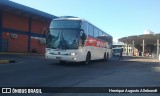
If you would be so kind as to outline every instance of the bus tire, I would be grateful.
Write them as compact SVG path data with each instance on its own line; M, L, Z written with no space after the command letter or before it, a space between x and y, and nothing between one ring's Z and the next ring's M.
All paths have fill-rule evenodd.
M86 61L84 62L85 64L86 65L90 63L91 59L91 54L92 53L88 52L86 57Z
M107 53L106 61L108 61L109 58L109 54Z
M107 61L107 57L105 52L103 60L105 63Z

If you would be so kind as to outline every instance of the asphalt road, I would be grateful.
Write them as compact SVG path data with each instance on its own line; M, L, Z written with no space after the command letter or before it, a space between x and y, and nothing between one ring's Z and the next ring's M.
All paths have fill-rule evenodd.
M157 62L157 60L146 58L148 59L141 57L124 57L124 61L119 61L117 57L114 57L110 60L106 62L99 61L95 61L88 65L84 65L80 63L75 63L59 64L57 61L53 60L47 60L43 57L45 56L33 55L35 56L29 55L0 55L0 59L14 59L18 62L14 63L6 64L0 64L0 87L159 87L160 85L160 63ZM160 94L154 93L156 94L149 93L145 94L145 93L132 94L126 93L128 94L119 94L117 93L113 95L114 94L108 93L110 94L82 93L78 94L74 93L57 93L55 94L38 94L38 96L67 96L99 96L129 96L159 96ZM32 94L33 96L37 95L36 94ZM5 94L1 94L5 96L7 95ZM22 94L17 94L21 96Z

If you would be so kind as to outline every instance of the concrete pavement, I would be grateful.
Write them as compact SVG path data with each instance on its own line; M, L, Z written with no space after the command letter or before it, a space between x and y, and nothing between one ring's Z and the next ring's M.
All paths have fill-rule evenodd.
M86 65L75 63L59 64L57 61L53 60L46 60L43 56L21 55L15 55L11 54L13 55L3 55L3 57L2 58L0 54L0 58L14 59L18 61L17 62L12 64L1 64L0 67L0 87L55 87L159 87L160 85L160 65L158 61L156 59L140 57L124 57L124 61L119 61L117 57L114 57L107 62L97 61L93 62L92 64ZM150 93L145 94L141 93L142 94L117 94L117 93L113 95L111 93L107 94L98 94L94 93L94 94L90 93L86 94L67 93L68 94L62 93L58 93L60 94L39 94L36 96L157 96L160 94L148 94ZM20 96L23 94L15 94L15 96Z
M9 57L6 56L9 55L23 55L21 56L26 55L39 56L39 55L42 56L45 54L35 53L12 53L4 52L0 52L0 64L6 64L11 63L15 63L17 61L15 59L7 59ZM7 57L6 59L5 56L6 57ZM3 56L4 56L4 57L3 57Z

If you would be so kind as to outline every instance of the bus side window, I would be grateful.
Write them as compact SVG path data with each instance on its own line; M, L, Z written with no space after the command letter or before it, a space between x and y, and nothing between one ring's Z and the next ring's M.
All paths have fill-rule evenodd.
M84 32L86 35L88 31L86 30L88 30L87 27L87 23L86 22L82 22L81 25L81 30L82 28Z
M109 45L109 49L112 49L113 46L111 42Z
M99 35L98 29L95 27L94 30L94 37L96 37L96 39Z
M99 37L103 36L102 35L102 31L100 29L99 31Z
M93 30L93 26L90 24L88 24L88 35L93 37L94 35Z

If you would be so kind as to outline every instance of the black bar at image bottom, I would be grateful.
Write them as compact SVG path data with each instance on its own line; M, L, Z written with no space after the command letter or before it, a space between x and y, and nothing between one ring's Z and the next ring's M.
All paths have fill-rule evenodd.
M1 93L160 93L160 87L1 87L0 90Z

